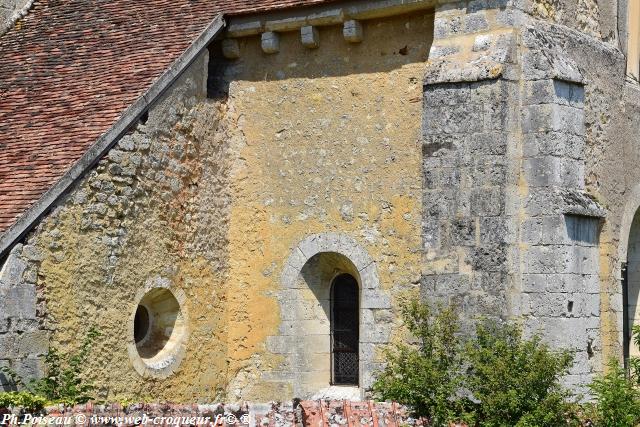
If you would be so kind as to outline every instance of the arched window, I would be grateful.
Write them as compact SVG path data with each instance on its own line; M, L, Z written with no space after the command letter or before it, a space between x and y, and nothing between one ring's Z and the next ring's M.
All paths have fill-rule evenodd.
M348 274L341 274L334 279L331 286L331 328L332 384L339 385L359 385L359 291L358 284L355 278Z
M627 53L627 74L636 80L639 80L640 74L640 0L628 0L628 7L627 32L628 36Z
M632 326L640 324L640 210L638 210L633 219L629 234L627 253L627 262L622 266L623 290L623 326L624 338L623 345L625 361L631 356L636 357L640 356L640 352L638 348L632 344Z

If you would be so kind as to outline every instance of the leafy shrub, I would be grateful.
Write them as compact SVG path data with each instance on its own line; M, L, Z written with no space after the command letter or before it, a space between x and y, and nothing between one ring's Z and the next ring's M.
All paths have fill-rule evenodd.
M506 322L484 321L476 325L476 336L468 341L465 354L467 366L467 386L478 402L474 406L475 412L479 425L486 427L513 426L546 426L555 427L567 425L567 417L571 418L568 392L561 387L559 382L561 377L566 374L572 363L573 357L567 352L558 352L551 350L537 335L530 339L524 339L520 328L515 324Z
M30 412L37 412L44 408L47 402L48 401L44 398L27 391L13 391L9 392L4 392L0 393L0 408L18 407Z
M640 392L636 385L636 381L627 377L624 370L616 360L609 361L609 371L595 379L590 386L595 398L596 403L594 410L596 418L595 422L598 427L633 427L640 423Z
M459 324L455 311L451 308L433 310L430 306L414 301L403 308L402 317L409 331L418 341L413 345L398 344L384 353L388 361L385 369L378 376L373 386L373 391L379 398L401 402L410 405L418 415L426 417L435 425L444 424L464 413L464 402L455 396L462 385L462 344L457 335Z
M568 394L558 382L571 366L572 360L569 352L554 352L537 337L524 340L520 328L512 324L484 321L477 324L475 336L466 340L459 335L460 324L453 307L433 309L427 304L422 304L414 301L403 309L402 315L409 332L418 339L416 344L397 344L385 353L387 360L386 368L377 376L373 389L378 398L395 400L411 406L417 415L426 417L433 426L446 426L453 421L462 421L472 426L491 427L558 427L575 423L572 407L567 401Z

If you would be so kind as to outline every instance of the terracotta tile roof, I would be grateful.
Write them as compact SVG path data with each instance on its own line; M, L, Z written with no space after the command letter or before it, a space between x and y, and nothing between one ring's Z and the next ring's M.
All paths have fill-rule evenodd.
M239 14L322 3L328 0L76 0L37 0L26 17L0 38L0 233L8 228L68 170L100 136L112 126L130 104L140 96L209 24L218 13Z

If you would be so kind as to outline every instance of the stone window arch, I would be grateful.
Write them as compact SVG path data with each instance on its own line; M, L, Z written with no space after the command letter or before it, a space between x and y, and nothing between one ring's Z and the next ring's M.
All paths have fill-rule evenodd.
M281 323L278 334L267 338L267 350L276 355L283 356L283 361L280 366L269 373L267 380L291 390L293 395L300 398L318 398L359 399L364 397L364 391L372 385L374 372L383 366L375 360L377 348L389 342L392 318L390 297L380 287L376 264L366 251L355 239L341 233L323 233L308 236L292 248L290 255L283 266L280 289L277 294L280 305ZM358 292L357 381L349 384L334 384L332 368L331 323L331 293L334 280L342 275L350 275L358 285Z
M626 263L623 264L622 273L623 284L622 288L623 296L623 347L625 360L631 356L638 357L640 354L636 346L631 345L632 339L631 332L632 326L640 324L640 209L634 216L629 232Z
M625 360L630 356L638 356L637 351L631 343L631 329L634 324L640 324L640 183L629 190L626 196L627 200L625 204L622 217L620 222L618 252L618 261L615 265L615 277L620 280L616 293L611 297L623 303L612 304L612 307L621 306L623 310L617 311L618 321L618 330L620 334L623 353Z

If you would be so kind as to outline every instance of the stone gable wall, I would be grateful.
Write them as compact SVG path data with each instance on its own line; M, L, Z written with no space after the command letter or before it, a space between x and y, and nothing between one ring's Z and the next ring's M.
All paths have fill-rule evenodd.
M93 322L104 332L90 369L103 398L145 396L183 401L287 399L329 392L327 298L318 298L311 287L328 288L333 275L346 271L358 276L367 312L361 316L361 394L383 362L379 352L386 342L405 339L397 314L401 303L420 292L425 299L457 303L466 324L483 315L520 320L527 334L539 333L553 346L571 349L576 361L566 381L579 390L601 370L606 359L621 355L620 263L625 261L629 227L640 203L639 88L625 79L625 57L610 34L612 20L608 4L579 3L581 13L564 2L442 1L434 11L363 22L361 43L346 41L341 25L322 27L305 47L298 32L269 33L265 52L261 37L242 37L232 42L234 59L224 59L222 42L211 47L212 60L206 69L206 55L199 59L141 124L127 134L11 254L0 275L0 298L18 304L0 313L0 342L7 346L0 363L34 376L47 343L72 350ZM188 339L179 343L179 355L158 362L159 369L131 360L132 318L142 291L153 285L175 290L183 309Z

